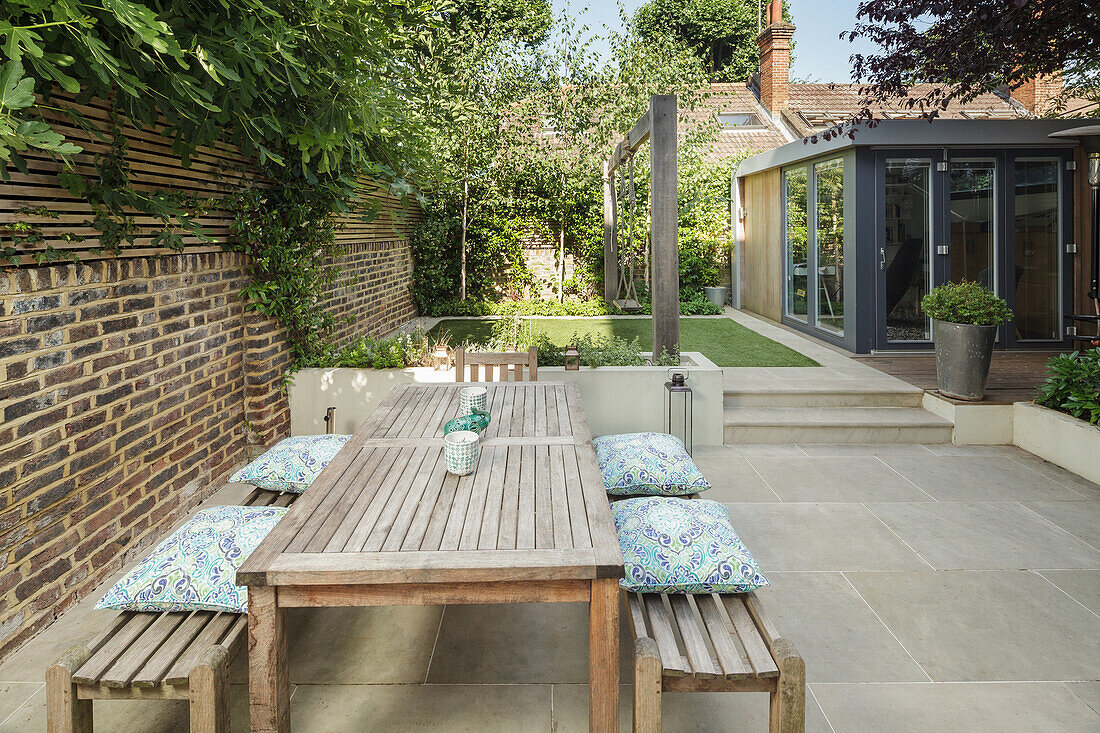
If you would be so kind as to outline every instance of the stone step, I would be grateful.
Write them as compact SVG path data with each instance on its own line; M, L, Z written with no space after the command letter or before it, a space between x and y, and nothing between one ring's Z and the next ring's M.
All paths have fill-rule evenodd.
M733 407L725 409L724 443L731 444L769 443L951 443L953 427L951 422L919 408L903 407L768 407Z
M865 386L854 380L847 384L827 383L770 385L762 387L726 387L724 391L724 404L725 408L748 407L775 407L806 408L829 407L891 407L914 408L922 405L923 390L909 385L885 387L878 385Z

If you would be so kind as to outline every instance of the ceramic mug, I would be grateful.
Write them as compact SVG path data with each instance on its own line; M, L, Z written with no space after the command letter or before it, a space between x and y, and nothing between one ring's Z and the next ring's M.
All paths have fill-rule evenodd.
M465 415L474 413L477 410L483 411L487 409L487 389L484 387L468 387L461 390L460 407L460 412Z
M457 476L464 476L473 472L477 464L479 453L479 436L476 432L465 430L450 433L444 436L444 450L446 467L449 472Z

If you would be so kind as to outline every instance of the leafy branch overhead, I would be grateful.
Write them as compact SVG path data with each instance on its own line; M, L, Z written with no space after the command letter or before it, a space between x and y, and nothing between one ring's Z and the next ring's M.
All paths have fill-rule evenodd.
M852 55L853 77L867 84L862 116L869 119L876 103L900 99L917 83L932 85L925 91L912 95L905 103L931 117L952 102L966 102L1002 87L1017 88L1027 80L1045 75L1064 74L1068 94L1100 101L1100 8L1094 0L1061 0L1052 3L1035 0L865 0L859 4L857 25L841 38L870 40L881 49L875 53ZM1051 112L1065 107L1065 95Z

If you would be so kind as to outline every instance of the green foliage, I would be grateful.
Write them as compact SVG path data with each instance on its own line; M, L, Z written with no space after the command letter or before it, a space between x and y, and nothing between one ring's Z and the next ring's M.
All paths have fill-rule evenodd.
M632 21L633 30L644 40L653 40L670 37L690 48L702 61L713 81L730 82L746 81L757 69L758 54L757 43L759 4L754 0L650 0L637 9ZM789 10L784 8L784 18L790 20Z
M422 331L418 329L414 331L385 338L377 338L360 336L341 347L315 353L298 366L302 367L341 368L363 368L388 369L430 365L432 355L437 347L445 344L445 340L433 341Z
M1047 362L1048 376L1044 383L1040 385L1036 403L1065 412L1094 425L1100 425L1100 347L1086 351L1054 356Z
M709 301L701 290L691 292L686 297L682 291L681 295L680 310L681 315L717 315L722 313L722 308Z
M1012 313L1005 301L978 283L964 280L959 282L951 282L934 288L921 299L921 307L925 314L934 319L952 323L975 325L999 325L1012 318Z
M55 85L72 94L113 100L119 113L139 123L153 125L166 118L177 152L186 157L200 145L226 140L261 162L298 164L306 177L375 164L413 126L404 124L403 100L412 83L409 53L435 19L431 4L417 0L372 0L312 3L299 0L247 0L213 3L190 0L109 0L97 5L74 0L0 0L0 51L5 59L0 76L0 160L22 167L20 151L32 146L63 157L78 152L58 139L64 129L40 115L49 107L49 94ZM31 89L44 96L40 103L26 103Z
M642 356L640 343L638 337L629 340L611 335L607 336L598 334L586 333L580 335L574 334L572 342L577 347L582 365L590 367L613 366L641 366L646 364L645 360Z
M582 301L567 300L563 302L540 300L526 300L494 302L469 299L465 301L448 301L440 303L429 313L434 316L476 316L499 315L503 316L522 315L553 316L591 316L608 315L614 308L601 299Z
M298 183L283 181L267 188L251 190L237 197L234 203L236 210L231 248L249 255L249 280L242 293L252 308L279 321L286 329L294 362L298 365L314 363L332 350L331 332L336 323L335 318L321 307L321 297L326 287L334 281L338 273L333 263L335 230L331 212L345 207L350 191L338 182L330 181L327 185Z

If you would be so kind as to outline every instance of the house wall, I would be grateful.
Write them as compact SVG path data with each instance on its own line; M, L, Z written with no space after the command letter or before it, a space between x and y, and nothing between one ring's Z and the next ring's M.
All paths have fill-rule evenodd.
M740 252L741 306L745 309L777 321L781 319L782 297L782 211L780 169L771 169L744 178L743 206L745 210L744 230L745 238Z
M153 246L150 222L138 219L137 241L115 256L91 253L89 241L73 243L61 256L80 255L81 262L37 266L32 243L18 265L0 270L0 659L4 657L162 537L168 528L221 486L229 473L255 453L288 434L290 414L282 379L291 359L279 324L248 309L239 294L247 282L247 257L222 250L231 219L227 211L208 215L214 243L191 242L182 254ZM324 293L324 306L343 320L340 335L387 332L417 314L407 289L412 264L407 235L418 214L379 190L367 192L382 211L369 224L350 214L333 253L342 278ZM152 131L127 128L134 187L231 193L237 179L223 173L234 152L200 151L191 169L171 154L169 140ZM40 217L44 239L63 247L66 228L82 231L91 209L58 185L56 162L33 160L33 175L13 173L11 182L2 184L4 223L19 219L18 209L33 202L61 213L58 218ZM94 142L74 161L77 170L90 175Z

